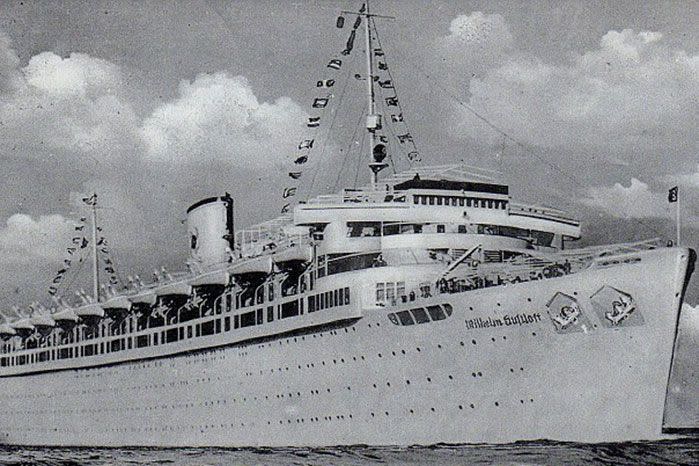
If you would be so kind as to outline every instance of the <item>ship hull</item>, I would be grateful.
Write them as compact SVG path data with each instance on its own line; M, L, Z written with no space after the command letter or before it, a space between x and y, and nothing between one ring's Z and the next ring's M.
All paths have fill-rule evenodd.
M363 311L360 319L291 336L155 359L84 369L0 378L0 441L6 444L112 446L307 446L353 444L398 445L446 443L499 443L541 438L584 442L617 441L661 438L666 392L690 253L684 249L672 248L636 253L641 260L554 278L452 294L442 294L428 300ZM605 286L633 297L634 314L616 325L605 317L594 296ZM392 323L387 314L418 306L448 303L454 313L444 320L407 326ZM557 325L557 295L576 302L582 314L565 329Z

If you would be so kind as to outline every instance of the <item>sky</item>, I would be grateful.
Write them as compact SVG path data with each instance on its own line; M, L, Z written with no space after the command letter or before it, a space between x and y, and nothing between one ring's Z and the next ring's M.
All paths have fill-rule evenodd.
M200 198L230 192L236 201L236 226L240 228L278 216L290 158L296 154L319 80L338 77L336 121L306 167L296 200L368 181L356 125L363 106L362 82L350 76L363 72L361 40L340 74L330 75L326 63L344 47L348 29L334 28L339 10L357 8L360 2L314 1L6 1L0 2L0 263L0 294L5 307L47 299L46 289L62 264L78 218L86 214L79 199L96 190L100 203L99 219L121 275L137 272L146 278L157 265L179 270L187 256L185 209ZM373 11L396 18L376 21L407 126L426 164L462 163L501 171L516 200L561 207L583 222L583 245L659 237L666 241L675 237L675 208L666 201L669 187L680 186L683 245L699 248L699 3L695 1L386 1L373 2ZM392 155L396 170L409 167L403 152L394 147ZM693 305L699 301L696 277L690 284L687 297ZM473 115L469 108L509 135L503 147L503 136Z

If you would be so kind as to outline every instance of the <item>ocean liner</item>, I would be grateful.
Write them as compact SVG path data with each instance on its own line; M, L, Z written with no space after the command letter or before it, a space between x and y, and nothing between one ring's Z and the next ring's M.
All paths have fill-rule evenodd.
M102 286L98 277L102 261L114 272L97 218L97 194L83 199L92 212L92 221L75 227L92 233L75 239L69 254L91 256L94 273L92 296L78 290L76 303L61 284L62 269L50 289L51 304L6 311L0 330L0 443L25 445L160 446L306 446L350 444L396 445L483 442L496 443L539 438L591 442L658 438L663 434L665 402L684 290L693 266L693 251L652 241L571 249L565 246L582 235L579 222L560 210L514 203L507 186L485 171L459 165L421 166L417 150L405 151L413 165L409 170L380 177L390 161L389 134L395 135L397 148L411 147L411 134L393 134L389 125L404 121L367 1L358 12L343 12L336 25L350 32L345 49L326 65L328 74L341 69L359 33L365 36L366 72L353 78L367 83L366 132L370 185L284 205L281 217L243 230L234 229L234 201L228 194L201 200L187 209L189 256L184 273L157 269L150 284L135 276L122 284L114 275ZM325 123L322 110L332 102L333 78L316 83L323 94L312 102L315 113L306 123L309 133ZM290 162L289 180L299 181L316 138L302 140ZM295 197L296 185L283 189L283 203Z

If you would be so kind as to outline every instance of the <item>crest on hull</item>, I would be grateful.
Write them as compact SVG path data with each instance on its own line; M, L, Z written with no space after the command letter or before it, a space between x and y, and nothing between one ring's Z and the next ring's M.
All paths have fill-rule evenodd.
M604 285L591 296L590 299L600 322L607 328L614 328L622 326L629 326L642 325L644 322L643 318L637 307L636 302L630 294L608 285Z
M547 304L547 312L554 325L556 332L561 333L588 332L591 327L590 323L583 311L577 299L571 296L561 292L557 292Z

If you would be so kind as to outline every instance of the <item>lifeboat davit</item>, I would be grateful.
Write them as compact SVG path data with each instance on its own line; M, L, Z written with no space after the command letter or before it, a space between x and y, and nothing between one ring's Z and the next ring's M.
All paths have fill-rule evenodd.
M79 317L77 316L72 308L65 308L51 314L52 318L61 329L65 331L70 331L77 325L79 321Z
M17 335L17 333L14 328L7 324L0 324L0 338L4 341L6 341L13 337Z
M122 321L128 314L131 311L132 303L127 296L115 296L102 303L102 307L108 317L116 322Z
M17 336L23 339L25 339L31 335L35 330L35 326L31 322L29 318L21 318L9 324L16 332Z
M74 313L79 317L82 322L88 326L94 326L98 325L101 320L105 317L105 312L99 304L95 303L90 303L74 309Z
M31 317L30 316L30 321L34 326L39 334L43 337L47 336L54 330L56 326L56 322L50 315L37 314Z

